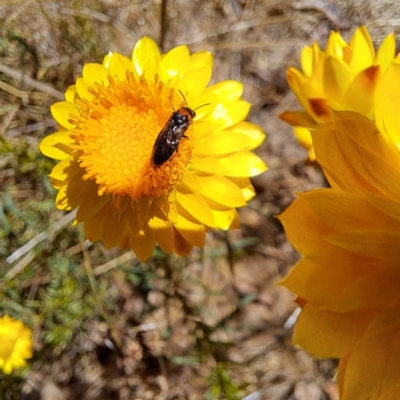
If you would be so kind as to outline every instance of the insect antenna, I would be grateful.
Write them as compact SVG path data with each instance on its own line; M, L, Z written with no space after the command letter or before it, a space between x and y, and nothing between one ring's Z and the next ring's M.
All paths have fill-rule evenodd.
M202 105L201 105L197 107L192 111L194 111L205 106L213 104L211 103L207 103Z
M180 93L185 102L187 108L189 107L185 97L180 89L177 90L180 92ZM207 103L205 104L204 104L200 106L199 106L192 110L194 111L202 107L213 104L211 103Z
M184 101L186 105L187 108L188 106L188 104L185 97L180 89L178 89L179 92L184 100Z
M172 101L171 98L171 93L173 92L170 92L170 94L169 99L173 110L176 111Z

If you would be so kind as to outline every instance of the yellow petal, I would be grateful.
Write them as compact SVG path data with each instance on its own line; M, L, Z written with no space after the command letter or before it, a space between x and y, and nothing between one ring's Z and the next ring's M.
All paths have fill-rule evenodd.
M216 159L213 157L194 157L192 161L193 170L200 172L202 172L212 174L224 174L228 171L227 167L220 162L220 160Z
M203 71L207 70L207 71L211 68L212 68L214 60L213 55L211 52L207 51L200 51L195 53L190 56L190 64L188 70L188 72L196 70L203 70Z
M400 317L398 311L399 303L395 303L390 307L380 312L357 343L349 358L344 372L342 394L342 400L352 400L357 398L370 399L378 399L385 398L382 394L386 392L390 392L391 388L398 386L398 359L400 356L400 345L398 339L398 335L400 328ZM363 382L362 386L358 382Z
M89 92L88 88L94 86L93 82L83 78L77 78L76 83L76 91L79 97L79 98L83 99L92 100L93 96L93 94Z
M178 187L179 191L185 193L197 193L199 190L199 185L196 177L196 173L191 171L188 171L184 176Z
M156 199L157 204L161 211L164 212L170 222L175 223L177 220L178 213L175 201L176 195L176 189L170 193L166 195L160 196L160 198Z
M310 147L308 150L308 157L310 161L315 161L316 159L316 157L314 147Z
M118 53L113 53L111 59L110 57L109 63L108 74L114 77L116 76L121 81L125 80L128 72L132 72L136 77L138 76L136 71L133 65L131 60L129 58Z
M304 46L301 52L300 59L301 67L304 74L309 77L312 75L313 71L313 48L310 46Z
M104 209L98 211L103 214L98 218L103 218L103 222L102 226L97 223L97 229L102 229L102 234L99 240L103 240L108 249L117 246L124 248L123 242L128 239L128 221L125 219L119 219L114 216L110 205ZM85 223L86 226L86 220Z
M206 140L207 149L203 155L211 153L217 155L228 155L243 150L251 150L259 146L265 138L264 132L256 125L249 122L241 122L223 131L218 131L208 136ZM195 154L201 155L197 148Z
M143 230L141 230L137 236L135 232L133 235L129 229L129 235L130 245L134 252L137 258L143 262L152 256L156 244L151 230L149 227L145 226Z
M223 175L230 177L253 177L258 175L267 170L266 164L258 156L253 153L245 151L241 151L243 152L236 153L230 156L226 157L220 159L220 163L226 167L228 171Z
M205 229L204 225L194 223L188 220L181 215L179 215L178 220L174 227L186 241L198 247L204 247L205 239Z
M213 154L216 156L227 156L233 154L242 150L251 150L252 146L252 141L248 139L248 137L246 134L228 130L217 132L207 137L207 149L203 153L204 155L209 154ZM195 153L197 155L201 155L198 149ZM252 148L259 147L257 145Z
M81 203L76 217L77 221L83 221L87 218L95 214L107 203L111 200L111 195L105 195L99 196L97 193L98 185L93 181L87 181L85 185L85 191L86 193Z
M71 158L69 157L56 164L49 176L59 181L64 181L68 179L68 176L71 163Z
M124 248L123 243L128 239L128 223L126 219L119 219L115 217L111 203L106 203L94 213L87 217L84 224L85 234L89 240L94 241L102 240L108 248L118 245L122 248Z
M216 227L210 207L204 198L200 194L194 193L183 193L178 190L176 193L176 201L180 209L179 213L187 219L195 223L199 222L211 227L215 228Z
M85 182L81 179L84 171L77 162L69 158L62 161L55 166L50 176L53 184L53 179L65 182L66 180L65 176L68 175L68 185L63 185L56 200L64 205L62 209L69 209L78 207L81 203L86 194L86 187ZM58 202L56 207L60 208ZM62 188L63 195L60 194Z
M198 176L196 178L200 193L206 198L210 199L219 204L221 204L227 207L233 208L245 206L246 202L239 187L226 177L217 175L215 176Z
M365 257L360 256L344 250L340 251L332 245L322 251L317 251L302 258L290 271L280 284L286 287L300 297L305 298L311 303L318 304L324 304L325 307L337 312L350 311L352 308L337 308L335 300L347 282L351 280L357 280L361 277L374 271L372 267L366 267L364 272L359 266L360 262L365 261Z
M167 53L162 59L160 63L160 76L161 80L165 82L177 76L181 77L185 74L189 66L190 62L190 54L187 46L182 45L174 48Z
M370 310L344 313L337 313L327 310L323 310L318 306L307 303L300 315L296 325L293 342L305 348L314 356L325 358L338 358L348 353L359 339L376 312ZM314 332L314 334L309 333Z
M299 296L314 304L321 304L325 308L335 312L351 312L364 309L370 309L378 307L383 307L400 296L397 283L400 276L400 272L395 268L383 268L380 262L372 262L371 258L333 247L324 250L324 251L312 254L302 258L280 283ZM381 288L385 288L384 293Z
M188 103L195 107L192 103L192 99L197 99L205 89L209 83L212 75L213 61L213 57L211 53L207 52L194 53L190 58L190 63L188 69L182 78L179 83L179 88L183 93L187 93L187 98Z
M128 206L126 209L127 216L129 223L129 235L131 242L135 235L142 235L143 237L143 232L146 228L148 219L148 213L150 206L150 199L147 197L142 197L132 206ZM123 200L129 201L129 197Z
M373 103L375 88L379 77L380 71L379 66L371 66L359 73L350 84L343 100L343 108L359 112L367 116L372 118L373 114Z
M317 128L317 126L314 121L310 116L310 115L304 112L296 112L286 111L279 115L280 119L288 123L293 126L304 127L306 128L311 127Z
M173 241L174 236L172 223L170 221L159 218L155 216L150 219L148 224L158 245L167 253L172 253L174 245L174 239Z
M200 141L202 140L211 134L216 132L220 130L220 126L218 123L210 121L198 120L197 121L197 117L194 121L194 125L196 138Z
M400 280L400 272L397 268L383 268L382 265L377 265L372 273L366 274L361 278L357 280L349 280L338 297L334 301L338 308L354 310L378 308L383 308L395 301L400 302L400 296L398 283Z
M103 86L108 86L108 71L103 65L94 63L89 63L84 65L81 78L77 78L76 83L76 90L80 98L84 98L90 101L93 97L92 93L89 92L88 88L93 87L95 82L99 83Z
M226 230L231 229L238 229L240 226L240 218L238 213L236 209L233 209L224 211L216 210L212 209L213 216L217 227L218 227L218 229Z
M349 66L353 74L355 75L365 69L374 64L375 52L373 44L368 31L365 26L357 28L350 42L350 46L353 50L353 56L349 62Z
M319 43L314 42L312 46L313 50L313 72L307 85L310 86L316 90L320 93L320 82L322 81L324 70L323 72L324 60L328 51L328 46L325 51L326 52L322 52L318 44ZM329 47L329 41L328 44Z
M315 117L317 121L331 121L332 119L332 114L331 105L330 105L328 100L321 98L309 98L307 101L308 105L309 106L307 106L311 113Z
M317 251L329 248L331 246L322 238L326 235L331 232L330 228L321 221L310 209L306 201L302 198L297 198L279 217L279 218L283 225L288 239L297 250L304 255L307 255ZM318 191L314 191L311 193L318 193Z
M366 192L359 193L370 203L376 208L386 215L390 216L390 218L395 220L400 221L400 203L396 202L393 202L393 200L386 198L378 197Z
M85 219L84 228L85 234L88 239L93 242L100 241L102 238L104 221L107 217L107 210L108 206L107 204L103 206L103 209L98 210L98 212L89 218Z
M381 212L363 198L357 194L348 193L342 190L328 189L319 189L319 190L303 193L298 196L306 200L309 207L325 224L330 226L333 232L345 231L352 227L357 227L358 230L363 231L385 230L391 227L395 228L395 222L391 216L384 212ZM371 219L377 220L372 227L371 223Z
M324 70L323 82L322 82L326 96L330 101L333 107L337 109L341 108L342 97L347 90L349 82L353 79L353 75L345 62L341 59L329 56L325 59Z
M198 104L196 106L209 102L216 104L220 102L231 102L240 99L243 93L243 84L237 81L231 80L227 80L225 81L219 82L212 85L205 89L205 90L198 100Z
M400 384L395 384L388 387L386 387L382 388L382 392L379 395L379 400L396 400L398 399L398 395L400 392Z
M104 57L102 65L107 69L109 68L110 60L113 54L112 50L111 52L110 50L109 53L104 56L106 57Z
M62 160L66 158L71 154L72 150L69 146L70 144L74 143L74 139L72 139L70 135L70 131L64 131L62 130L49 135L44 138L39 145L40 151L48 157L59 160Z
M67 186L65 185L63 186L58 188L59 190L57 194L55 202L58 209L63 210L70 210L74 207L69 203L69 199L66 193L67 191Z
M255 191L252 185L250 180L247 178L229 177L229 179L237 185L241 190L242 194L246 201L247 202L252 199L255 195Z
M321 81L319 84L320 90L317 90L306 80L301 72L294 68L288 68L286 74L286 78L289 85L291 89L296 96L298 100L305 109L307 113L314 117L314 113L310 106L308 98L319 98L323 95L322 92L322 86Z
M181 256L186 256L193 248L193 244L192 244L185 239L183 237L179 232L178 230L174 229L174 247L173 251L177 254Z
M378 82L375 91L375 118L377 126L381 132L387 131L397 147L400 142L400 121L398 117L399 113L398 89L400 82L400 64L392 62Z
M72 103L66 102L57 102L50 106L52 115L57 122L63 127L67 129L72 129L76 127L68 121L72 115L79 116L79 111L76 105Z
M56 165L50 175L53 186L60 189L56 199L57 207L61 209L69 209L78 207L86 194L85 187L85 182L81 179L84 171L75 160L68 158ZM68 180L64 177L68 175ZM68 185L64 183L68 181Z
M380 71L381 75L384 73L394 58L396 51L396 45L395 36L393 32L385 38L379 47L376 57L375 64L380 66Z
M257 147L259 147L264 140L266 135L262 129L258 126L250 122L246 121L242 121L228 129L228 132L233 132L242 134L246 136L246 148L244 149L251 150Z
M336 135L340 135L341 147L345 154L345 157L352 162L353 166L366 182L373 188L370 192L375 193L379 190L384 196L396 200L399 198L400 188L398 182L400 182L400 171L396 166L400 161L400 155L398 147L393 145L385 134L381 132L378 133L375 126L366 117L358 115L356 116L343 114L343 119L339 118L335 124L337 127ZM362 187L359 183L358 190Z
M2 344L0 362L0 367L5 374L9 374L14 370L22 367L26 365L26 359L33 357L32 350L33 345L32 340L32 331L24 325L24 323L20 320L16 320L6 315L2 316L0 319L0 328Z
M92 83L97 82L104 86L108 86L108 71L103 65L95 63L88 63L84 65L82 72L82 77L87 81Z
M220 124L221 129L232 126L239 122L244 120L247 116L250 110L251 104L243 100L238 100L228 103L218 103L211 113L207 115L204 119L206 121L216 122Z
M132 57L132 61L135 68L139 76L143 75L146 79L154 79L154 76L159 73L159 66L161 59L161 55L158 47L156 43L151 38L145 37L137 42L133 50Z
M398 260L400 257L400 248L398 244L400 240L400 234L396 231L383 231L377 229L373 231L360 231L354 228L354 230L346 232L333 233L326 238L329 242L339 247L365 255L380 258L382 261L389 262L397 257Z
M300 144L305 148L311 152L312 151L309 156L310 160L315 160L315 154L313 150L314 149L313 144L312 137L309 129L304 127L300 127L296 126L294 129L294 132Z
M70 103L73 103L75 99L75 95L76 89L75 85L72 85L68 87L65 93L65 100Z
M379 134L374 123L360 113L347 112L334 112L335 123L333 130L327 129L311 130L317 159L330 179L341 188L350 192L358 192L362 190L377 194L381 193L391 198L398 198L400 190L396 182L400 182L400 172L393 165L399 160L399 153L396 147L391 144L383 134Z
M330 34L327 45L325 51L325 56L332 56L338 58L343 58L344 53L343 49L344 49L349 46L347 44L341 36L339 32L332 31Z

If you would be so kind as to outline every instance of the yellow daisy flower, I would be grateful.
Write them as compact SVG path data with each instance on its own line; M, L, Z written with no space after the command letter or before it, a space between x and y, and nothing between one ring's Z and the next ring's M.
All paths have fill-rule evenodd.
M13 319L6 315L0 319L0 368L4 373L9 374L15 369L20 368L26 365L26 359L32 358L32 331L24 325L22 321Z
M367 29L363 26L356 30L349 44L346 43L338 32L331 32L325 51L322 51L316 43L303 49L301 55L301 71L290 67L287 72L287 80L290 87L304 108L306 112L285 112L279 117L294 126L295 133L299 141L309 152L309 158L314 161L315 157L311 135L308 129L316 126L316 122L326 122L332 119L332 110L347 110L356 111L374 119L376 103L374 98L375 88L380 79L394 59L395 55L395 38L393 33L388 35L376 53Z
M255 194L249 178L267 170L264 162L250 151L261 144L265 136L258 126L244 121L251 105L240 98L244 89L238 81L225 81L208 86L212 74L213 58L209 52L199 52L191 55L186 46L179 46L162 55L155 42L148 37L137 42L130 59L118 53L109 53L101 64L86 64L81 76L66 92L66 101L53 104L51 111L59 126L59 131L45 138L39 147L44 154L60 161L50 175L53 186L59 190L56 201L57 207L66 210L79 207L75 221L84 223L85 232L90 241L103 240L107 247L132 248L139 259L145 260L151 256L156 243L165 251L185 255L195 246L203 247L206 233L210 228L230 229L238 227L237 207L243 207Z
M305 255L281 283L298 295L298 302L303 308L295 330L294 341L318 357L340 358L338 382L341 400L367 399L372 400L394 400L400 397L400 371L398 364L400 353L400 268L400 151L388 133L379 131L373 121L361 114L349 111L333 112L334 123L324 123L320 129L311 130L317 157L333 188L315 190L302 194L280 217L289 239L298 251Z

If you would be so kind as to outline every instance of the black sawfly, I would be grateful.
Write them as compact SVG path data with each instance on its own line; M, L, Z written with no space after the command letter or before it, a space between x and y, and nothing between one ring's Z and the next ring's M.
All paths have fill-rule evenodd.
M185 101L186 106L174 111L158 135L153 147L151 159L152 165L155 167L160 167L172 157L178 151L178 147L182 138L188 138L185 133L191 124L196 115L195 110L188 107L186 100L182 92L179 91ZM197 109L212 103L208 103L196 108Z

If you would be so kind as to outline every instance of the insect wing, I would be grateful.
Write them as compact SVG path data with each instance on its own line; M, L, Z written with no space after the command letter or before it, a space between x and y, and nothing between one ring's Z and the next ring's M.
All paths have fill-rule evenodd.
M157 167L161 166L171 158L177 150L180 142L186 131L187 130L196 114L192 109L185 107L173 112L173 113L158 136L153 147L152 158L152 164Z
M160 166L162 165L171 158L176 149L175 147L170 145L170 139L172 135L171 133L171 129L170 125L169 120L159 134L153 147L152 158L152 162L154 166Z

